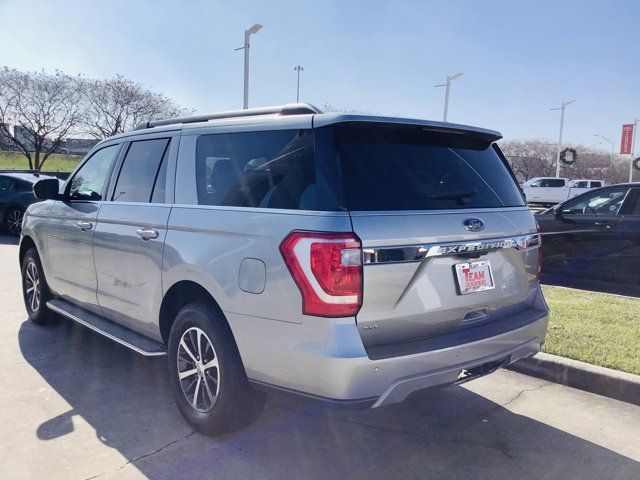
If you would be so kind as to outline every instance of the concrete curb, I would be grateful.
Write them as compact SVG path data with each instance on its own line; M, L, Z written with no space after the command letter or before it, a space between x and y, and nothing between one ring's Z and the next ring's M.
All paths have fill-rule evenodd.
M640 405L640 376L593 365L578 361L540 352L533 357L522 359L510 365L508 369L518 372L593 393L633 404Z

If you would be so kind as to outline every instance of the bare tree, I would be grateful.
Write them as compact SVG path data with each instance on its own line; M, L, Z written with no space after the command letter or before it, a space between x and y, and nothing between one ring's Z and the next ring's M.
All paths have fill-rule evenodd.
M554 144L545 139L516 139L501 142L501 147L513 170L519 180L524 181L537 176L550 176L555 175L556 148Z
M519 180L524 181L536 177L550 177L555 176L555 165L557 152L556 145L549 140L543 139L516 139L501 142L501 147L511 167ZM566 145L567 148L574 148L578 154L576 162L572 165L561 164L561 176L576 179L584 178L605 180L609 185L625 181L625 168L618 159L612 163L610 153L582 145Z
M50 155L57 150L63 141L82 119L80 87L79 79L56 71L53 75L42 72L23 72L5 67L0 70L0 134L14 144L16 148L24 154L28 160L30 169L39 170ZM14 125L14 131L10 131L10 125Z
M328 113L337 113L352 114L367 115L371 115L374 113L371 111L366 111L362 110L354 109L350 107L337 107L329 103L323 103L320 108L323 112Z
M106 80L84 80L83 85L83 90L86 107L86 113L83 124L88 134L97 139L104 138L131 130L140 122L176 116L186 113L184 109L163 95L149 90L139 84L121 76Z

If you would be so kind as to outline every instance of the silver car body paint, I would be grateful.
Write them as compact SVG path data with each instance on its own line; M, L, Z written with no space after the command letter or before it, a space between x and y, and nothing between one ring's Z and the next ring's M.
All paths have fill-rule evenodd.
M334 114L247 117L140 130L113 137L97 145L86 157L106 145L150 138L171 138L166 185L166 203L154 204L101 201L69 202L50 200L32 205L26 212L22 240L33 239L42 259L46 278L55 295L162 343L159 320L161 301L174 284L187 281L201 285L221 307L235 338L247 375L252 382L336 401L369 401L375 406L401 401L414 390L458 381L461 370L492 364L500 365L537 353L545 339L548 313L536 276L538 265L536 223L527 207L440 211L347 212L275 209L198 205L194 160L197 137L204 134L316 128L343 122L395 123L475 132L499 138L498 132L439 122ZM302 314L302 296L277 247L292 230L354 233L361 239L364 254L362 306L356 317L326 318ZM480 254L491 262L496 288L471 295L458 295L451 272L464 254ZM455 336L460 327L476 321L495 326L476 337ZM467 231L464 220L473 217L484 223L482 231ZM136 232L141 229L157 230L158 237L144 241ZM400 261L385 261L385 252L401 252ZM82 230L77 222L90 222L93 228ZM247 271L260 276L255 282L245 277ZM427 339L441 338L441 345Z

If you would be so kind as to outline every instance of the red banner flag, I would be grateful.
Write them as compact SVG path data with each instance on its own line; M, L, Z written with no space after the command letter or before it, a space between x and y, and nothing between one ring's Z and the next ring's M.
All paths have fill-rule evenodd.
M622 126L622 136L620 150L620 154L632 154L632 147L634 131L634 124L627 124Z

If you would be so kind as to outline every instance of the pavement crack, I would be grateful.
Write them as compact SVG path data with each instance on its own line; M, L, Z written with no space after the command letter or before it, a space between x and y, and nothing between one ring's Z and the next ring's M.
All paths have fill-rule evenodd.
M163 451L171 446L176 444L193 436L198 432L194 430L188 434L184 436L169 442L163 446L152 452L144 454L132 459L118 467L112 472L107 472L90 477L85 480L93 480L97 478L101 477L109 473L113 473L117 472L130 465L134 464L139 461L143 459L151 457Z
M506 402L502 404L500 404L500 407L506 408L508 406L512 403L518 400L524 393L541 390L543 388L550 386L555 385L554 383L550 382L546 382L542 384L532 388L524 389L520 391L512 398Z

